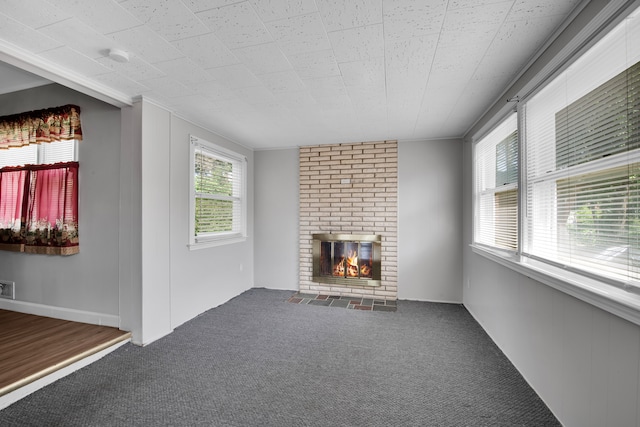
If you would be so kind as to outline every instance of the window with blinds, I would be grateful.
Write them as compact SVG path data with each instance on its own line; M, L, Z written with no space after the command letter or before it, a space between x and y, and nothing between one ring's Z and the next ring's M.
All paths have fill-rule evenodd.
M73 161L77 161L77 150L78 140L63 140L49 143L31 144L25 146L6 149L7 150L0 150L0 167L13 166L23 166L29 164L49 164Z
M191 220L190 247L203 246L210 246L214 244L228 243L244 240L246 233L246 159L242 156L224 149L204 140L191 136Z
M524 160L526 169L526 214L524 220L523 253L536 258L618 282L628 283L640 280L640 43L636 43L640 30L638 14L634 13L542 90L526 102L524 111L526 127L525 142L527 148Z
M494 247L511 250L517 250L518 222L518 146L517 117L514 112L505 120L475 145L475 242Z

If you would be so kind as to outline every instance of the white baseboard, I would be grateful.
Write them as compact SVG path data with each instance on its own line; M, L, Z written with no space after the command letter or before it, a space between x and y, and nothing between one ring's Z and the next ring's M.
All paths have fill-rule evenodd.
M52 373L21 387L0 397L0 411L21 399L46 386L100 359L130 341L131 340L124 340L89 356L81 359L63 368L57 370Z
M399 296L398 301L406 300L404 301L411 301L426 302L431 303L452 304L459 305L463 304L463 301L445 300L439 299L435 299L427 298L429 299L417 298L400 298Z
M120 322L120 316L80 310L21 301L16 300L0 299L0 309L10 310L27 314L32 314L47 317L98 325L119 328Z

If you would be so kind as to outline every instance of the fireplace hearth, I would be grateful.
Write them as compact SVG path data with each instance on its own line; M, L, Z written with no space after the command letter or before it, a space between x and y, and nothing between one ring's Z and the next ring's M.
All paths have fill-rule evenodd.
M312 234L313 270L313 281L318 283L337 284L349 286L371 286L375 287L381 285L381 235L334 234Z

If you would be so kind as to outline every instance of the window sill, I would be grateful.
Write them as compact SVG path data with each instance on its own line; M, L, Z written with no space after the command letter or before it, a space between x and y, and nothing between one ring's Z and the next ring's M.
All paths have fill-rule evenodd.
M212 238L204 240L197 242L192 242L186 246L191 250L196 250L238 243L246 241L246 236L239 235L230 236L217 238Z
M521 274L581 300L640 326L640 295L571 271L522 256L472 244L471 247L474 253L498 263Z

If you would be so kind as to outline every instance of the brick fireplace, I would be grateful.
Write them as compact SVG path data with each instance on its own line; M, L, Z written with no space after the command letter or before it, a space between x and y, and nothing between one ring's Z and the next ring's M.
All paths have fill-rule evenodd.
M299 147L300 205L299 209L300 263L300 282L299 289L300 293L359 297L380 300L397 300L397 141L310 146ZM314 235L332 236L336 235L359 236L375 235L380 242L380 280L323 280L318 278L316 265L314 274ZM346 238L347 244L352 244L358 239ZM353 246L361 249L367 246Z

